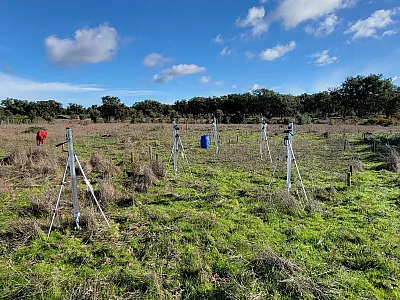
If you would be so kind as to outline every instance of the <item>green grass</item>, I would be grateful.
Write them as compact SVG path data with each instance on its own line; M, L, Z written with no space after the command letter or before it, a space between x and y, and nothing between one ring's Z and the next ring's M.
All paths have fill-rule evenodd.
M105 207L105 212L111 223L111 229L107 228L100 214L96 212L90 227L77 231L58 220L49 240L45 238L50 220L48 214L36 216L21 213L32 201L33 197L47 197L50 207L54 206L61 169L45 183L15 189L2 195L0 203L0 282L1 298L10 299L280 299L400 299L400 249L399 174L377 169L381 163L370 150L369 145L359 141L358 134L348 134L349 148L343 152L342 134L331 134L329 138L313 133L295 135L294 150L309 198L314 200L312 209L302 209L304 202L295 170L293 168L293 194L297 204L283 206L284 197L281 191L285 184L283 159L268 191L272 165L267 161L261 162L257 159L258 151L257 139L258 133L234 129L221 131L224 143L220 147L221 151L217 156L212 150L198 149L198 139L204 131L181 132L182 141L187 150L192 176L185 167L183 160L179 161L178 177L174 178L170 166L165 180L158 180L145 192L137 192L124 188L126 177L123 172L132 149L144 164L148 159L148 146L152 145L166 165L171 145L169 127L157 127L146 136L121 144L115 144L115 138L100 138L98 133L77 134L75 149L81 161L85 161L97 150L121 166L122 171L113 178L118 189L125 195L134 195L133 205L127 207L112 203ZM345 180L351 158L357 153L365 168L354 173L352 186L347 188ZM70 192L67 185L60 214L63 221L71 219ZM282 135L269 138L274 160L282 144ZM97 191L101 174L92 173L88 176ZM90 201L86 200L82 202L82 215L90 211ZM15 227L19 225L26 230L17 235ZM125 130L121 135L138 136ZM236 144L236 134L241 137ZM233 143L227 144L230 136Z

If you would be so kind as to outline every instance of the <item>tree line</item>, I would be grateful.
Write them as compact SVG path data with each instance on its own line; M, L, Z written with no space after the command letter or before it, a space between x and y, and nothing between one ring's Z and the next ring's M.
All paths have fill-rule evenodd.
M296 118L298 123L308 123L313 118L317 119L333 117L343 117L356 116L362 118L378 115L384 115L388 117L400 117L400 87L394 84L391 78L383 78L382 74L373 74L366 76L347 77L339 87L330 88L326 91L310 94L305 93L300 95L283 94L263 88L240 94L230 94L218 97L194 97L188 100L184 99L178 100L173 104L164 104L154 100L146 100L135 103L130 107L121 102L118 97L110 96L103 96L101 105L92 105L86 108L76 103L69 103L65 109L61 103L54 100L38 101L29 101L10 98L1 101L0 110L0 119L17 119L23 121L33 122L43 120L50 121L56 118L90 119L94 122L152 122L169 121L178 117L197 119L210 118L214 116L222 123L249 123L258 121L261 116L270 119L275 117L282 118Z

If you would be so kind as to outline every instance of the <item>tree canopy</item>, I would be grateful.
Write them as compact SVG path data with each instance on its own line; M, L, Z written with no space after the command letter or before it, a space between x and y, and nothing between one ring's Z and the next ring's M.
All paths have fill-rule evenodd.
M341 85L319 93L297 95L283 94L264 88L254 90L250 92L224 95L219 97L194 97L188 100L184 99L177 100L174 104L164 104L157 101L148 99L135 103L130 107L126 105L117 97L109 95L102 97L102 105L93 105L86 108L79 104L69 103L67 107L63 108L62 104L54 100L36 101L37 102L9 98L2 100L0 107L0 119L13 118L32 121L42 119L49 121L62 115L67 115L73 118L89 118L93 121L116 122L129 120L133 122L153 122L157 119L168 120L178 117L190 117L195 119L217 117L219 122L230 123L241 123L250 122L260 115L267 118L280 117L297 117L305 115L312 118L343 117L356 116L361 118L381 114L392 117L399 113L400 105L400 87L394 84L391 79L383 78L382 74L372 74L368 76L347 77Z

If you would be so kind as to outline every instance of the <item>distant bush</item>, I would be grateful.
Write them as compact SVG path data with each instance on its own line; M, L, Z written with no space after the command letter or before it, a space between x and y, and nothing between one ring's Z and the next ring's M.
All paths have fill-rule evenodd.
M300 125L312 124L310 123L312 123L312 119L308 114L304 114L298 113L296 115L296 123Z
M46 130L44 127L36 126L31 126L29 127L22 132L25 133L35 133L39 131L39 130L43 130L47 131Z
M372 117L365 121L362 125L373 125L390 126L399 124L399 121L394 118L375 117Z

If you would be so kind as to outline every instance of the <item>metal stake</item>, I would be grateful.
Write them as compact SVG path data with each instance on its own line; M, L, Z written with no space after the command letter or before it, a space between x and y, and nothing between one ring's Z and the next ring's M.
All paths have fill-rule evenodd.
M292 160L293 158L290 149L291 145L293 141L293 123L289 123L288 130L284 132L288 134L286 141L289 143L286 143L287 149L286 154L287 152L287 181L286 185L288 192L290 192L291 184L291 172Z
M80 214L78 201L77 192L77 183L75 165L75 156L73 148L72 133L72 132L71 128L67 127L66 136L66 141L68 144L68 152L69 164L71 180L72 196L74 212L74 215L76 223L77 229L80 229L79 222L79 218Z

